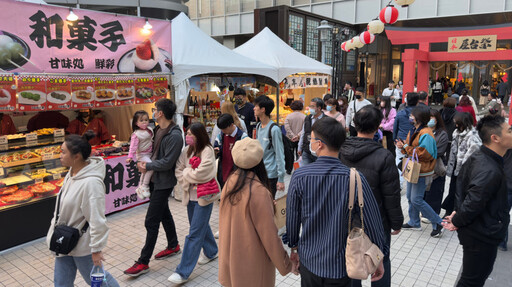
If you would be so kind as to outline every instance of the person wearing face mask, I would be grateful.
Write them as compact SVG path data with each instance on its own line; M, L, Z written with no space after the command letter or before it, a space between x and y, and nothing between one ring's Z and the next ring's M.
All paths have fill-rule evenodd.
M387 146L385 147L392 153L395 158L396 154L396 149L394 145L393 138L393 128L396 115L396 110L392 107L391 102L391 98L386 96L379 96L376 107L383 113L383 118L381 122L379 127L382 131L383 135L386 139Z
M326 103L326 115L335 119L339 122L345 127L346 125L345 119L344 115L340 112L340 108L339 104L337 100L333 98L330 98Z
M391 106L397 108L401 103L401 98L400 93L398 89L394 87L395 83L393 80L390 80L388 84L388 88L384 89L381 96L390 97L391 101ZM398 102L398 106L397 104Z
M316 154L310 148L311 133L311 129L314 123L318 120L324 117L323 109L324 107L324 103L322 99L318 98L313 98L310 103L309 107L310 115L306 116L302 129L298 147L298 152L299 156L302 156L302 164L304 165L312 163L316 161Z
M354 115L363 107L369 105L371 105L371 102L366 99L365 100L364 87L357 87L356 90L355 95L355 99L348 104L348 107L346 119L346 132L350 132L350 136L357 136L357 133L353 120Z
M428 218L432 225L431 237L438 238L442 236L443 226L441 225L442 220L437 213L426 203L424 199L426 188L430 185L434 173L434 169L437 157L437 147L434 134L431 129L426 126L430 120L430 110L427 106L419 105L411 111L410 119L413 124L414 129L407 137L406 141L398 141L396 145L405 156L405 153L409 158L416 155L421 166L419 176L417 183L407 182L407 191L406 195L409 203L409 221L402 226L403 229L416 230L422 231L419 213Z
M346 115L348 107L348 100L346 96L342 95L338 100L339 110L346 118Z
M247 129L245 130L249 137L252 137L254 128L256 124L256 121L254 111L254 105L248 101L247 96L245 90L241 88L237 88L234 92L235 104L235 109L237 114L243 121Z
M457 185L457 178L462 167L462 166L471 155L480 148L482 142L475 127L473 125L473 117L468 113L457 112L454 119L456 129L453 133L449 159L447 165L446 174L451 177L451 178L448 196L444 200L441 207L446 210L445 216L449 215L454 211L455 197L455 193Z
M94 117L92 110L87 109L79 110L76 119L70 122L68 127L65 132L69 134L74 134L83 135L86 131L92 130L97 136L93 138L89 142L92 146L101 144L110 140L110 134L104 123L99 119Z
M159 228L161 222L166 235L167 244L164 250L155 255L155 259L161 259L181 253L176 232L175 224L169 208L168 200L177 181L175 173L176 163L181 153L183 145L182 131L180 127L174 123L173 118L176 111L176 105L170 99L160 99L155 104L156 110L154 114L158 125L154 131L154 140L152 150L151 162L138 161L137 166L140 172L153 171L150 187L151 193L145 220L146 236L145 243L140 256L133 266L124 271L126 275L136 277L142 274L149 272L149 262L154 250L158 236Z

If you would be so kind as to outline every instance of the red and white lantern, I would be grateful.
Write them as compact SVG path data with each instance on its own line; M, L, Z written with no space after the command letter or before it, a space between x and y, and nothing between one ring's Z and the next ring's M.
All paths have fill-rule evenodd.
M350 43L351 47L356 48L362 48L364 45L365 44L361 42L359 38L359 36L357 36L353 37L350 41Z
M359 35L360 42L367 45L373 43L375 39L375 35L374 35L368 31L365 31Z
M379 34L383 32L385 27L383 22L382 22L379 20L374 20L370 22L369 22L367 26L367 30L372 34Z
M394 24L398 19L399 13L397 9L393 6L392 7L391 5L386 7L380 11L379 16L380 21L386 24Z
M394 3L403 7L407 7L411 4L415 2L415 0L393 0L396 2Z
M343 42L341 45L341 49L346 52L350 52L350 49L347 49L347 42Z

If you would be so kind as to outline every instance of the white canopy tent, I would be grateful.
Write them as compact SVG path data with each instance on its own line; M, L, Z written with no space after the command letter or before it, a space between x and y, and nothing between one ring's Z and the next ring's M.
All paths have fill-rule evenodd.
M184 13L180 13L172 22L171 26L172 32L172 61L174 74L172 77L173 84L176 88L176 101L177 107L180 112L185 109L187 97L190 90L188 79L193 76L202 74L215 73L238 73L253 74L265 76L277 82L277 70L273 67L246 57L236 53L221 44L206 34L191 21ZM180 125L182 124L182 115L180 114L177 120Z
M278 70L278 83L285 79L287 76L298 73L305 73L312 72L332 75L332 68L303 54L298 52L283 41L269 29L266 26L263 30L248 41L234 50L237 53L246 57L256 60L273 67Z

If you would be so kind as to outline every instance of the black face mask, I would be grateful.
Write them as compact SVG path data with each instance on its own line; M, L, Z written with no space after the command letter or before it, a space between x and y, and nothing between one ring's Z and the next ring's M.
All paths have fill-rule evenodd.
M355 95L356 99L360 99L363 97L361 95L357 94Z

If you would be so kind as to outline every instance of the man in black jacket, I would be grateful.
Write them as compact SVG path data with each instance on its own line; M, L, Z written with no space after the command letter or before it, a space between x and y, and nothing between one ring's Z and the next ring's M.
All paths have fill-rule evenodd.
M492 271L499 243L504 239L510 219L507 198L507 185L504 170L503 157L508 149L512 148L512 129L501 116L487 116L478 121L477 128L483 143L480 149L471 155L462 166L457 179L455 210L451 215L446 218L444 224L446 229L457 230L460 243L463 247L463 267L461 276L457 286L483 286L487 278Z
M386 243L389 248L392 234L395 235L399 233L403 223L404 219L401 206L400 185L399 176L395 164L395 159L391 152L378 143L373 140L373 138L378 129L383 117L382 112L373 106L365 106L355 114L354 121L355 127L357 131L357 137L347 138L341 149L340 156L341 161L349 167L354 167L364 175L368 182L372 190L379 207L386 238ZM385 271L383 278L376 282L372 282L372 286L390 286L391 282L391 272L389 255L386 255L383 262ZM361 286L360 281L352 280L352 286Z

